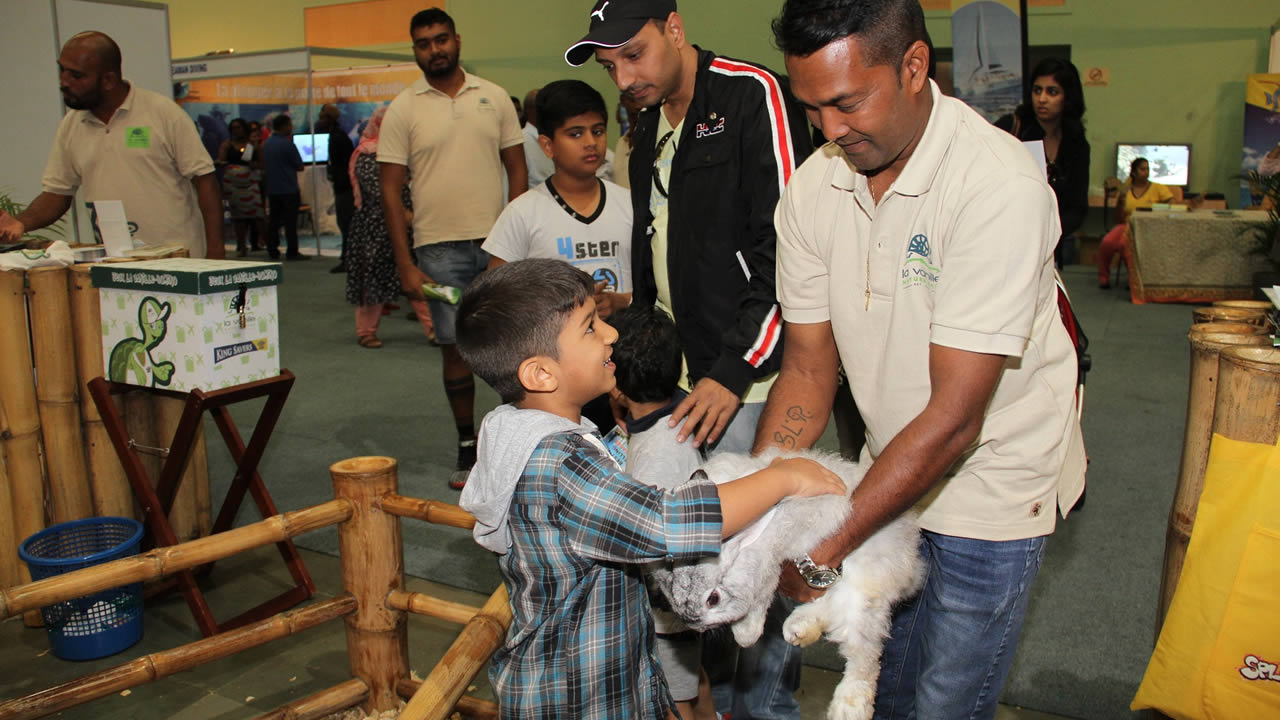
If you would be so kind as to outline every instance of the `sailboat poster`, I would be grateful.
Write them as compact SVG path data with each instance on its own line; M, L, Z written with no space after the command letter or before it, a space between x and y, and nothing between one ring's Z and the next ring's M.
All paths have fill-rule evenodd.
M952 22L954 89L956 96L992 121L1012 112L1022 99L1021 18L1018 0L952 0Z

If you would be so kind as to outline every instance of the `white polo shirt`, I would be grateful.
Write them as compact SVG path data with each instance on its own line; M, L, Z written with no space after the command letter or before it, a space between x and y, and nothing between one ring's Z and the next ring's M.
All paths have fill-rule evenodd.
M136 243L154 245L182 243L193 257L206 257L204 224L191 178L214 172L214 165L195 128L193 121L172 99L134 85L121 105L105 125L87 110L69 111L61 120L42 180L43 191L68 197L81 189L83 201L121 200Z
M874 460L897 434L923 411L930 396L929 345L1008 356L976 443L918 504L924 529L955 536L997 541L1035 537L1053 532L1055 504L1066 513L1080 495L1084 479L1084 447L1073 405L1078 361L1059 315L1052 257L1060 233L1055 196L1029 154L1015 138L995 128L961 102L941 95L931 82L934 107L924 135L906 167L876 207L866 184L837 145L829 144L810 157L792 177L775 214L778 236L778 295L787 323L830 322L855 399L868 427L863 461Z
M407 166L409 171L414 212L413 237L414 247L443 242L485 238L502 210L505 199L502 194L505 170L500 158L500 150L523 144L524 136L508 93L498 85L467 73L463 87L454 98L430 86L423 77L401 92L392 102L384 118L379 139L377 161Z

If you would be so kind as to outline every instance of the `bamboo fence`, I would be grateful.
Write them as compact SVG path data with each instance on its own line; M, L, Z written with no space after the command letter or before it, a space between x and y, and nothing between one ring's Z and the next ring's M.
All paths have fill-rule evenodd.
M24 720L56 713L296 634L340 618L344 619L352 679L261 715L259 720L309 720L356 707L369 714L399 709L402 695L410 700L399 716L403 720L442 720L456 712L466 717L487 720L498 717L496 704L462 694L503 641L512 617L505 587L499 587L482 607L471 607L405 591L400 518L425 518L454 527L472 527L474 519L455 505L398 496L396 462L391 458L367 457L341 461L330 468L336 499L316 506L273 516L251 525L15 587L0 587L0 619L111 587L155 579L336 524L339 531L343 592L338 596L176 648L154 653L24 697L0 701L0 720ZM408 617L410 613L445 619L463 626L458 638L424 682L412 679L408 667Z
M0 585L15 585L30 577L16 550L20 542L50 524L96 516L140 517L129 484L93 400L85 389L87 381L104 375L99 294L92 284L89 265L0 272L0 434L0 494L0 580ZM200 432L170 518L181 541L209 535L211 527L207 448ZM181 402L142 393L125 394L122 405L131 437L141 446L167 448L182 412ZM143 456L153 481L159 478L160 456ZM38 623L38 613L31 614L27 624Z

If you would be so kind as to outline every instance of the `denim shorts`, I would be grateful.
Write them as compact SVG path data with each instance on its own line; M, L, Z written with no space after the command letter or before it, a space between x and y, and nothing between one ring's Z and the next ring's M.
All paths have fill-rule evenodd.
M417 266L437 284L464 289L488 266L489 255L481 249L482 239L437 243L418 247L414 249ZM441 301L429 300L428 304L435 331L436 344L441 345L456 345L456 326L457 306Z

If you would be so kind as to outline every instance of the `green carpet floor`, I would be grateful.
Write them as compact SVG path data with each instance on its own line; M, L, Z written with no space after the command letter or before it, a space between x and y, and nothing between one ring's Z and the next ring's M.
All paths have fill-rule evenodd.
M1080 318L1090 338L1095 370L1089 376L1084 422L1090 465L1087 503L1083 511L1059 523L1034 591L1026 626L1003 702L1077 718L1124 718L1150 652L1165 528L1180 456L1188 370L1186 332L1191 320L1189 305L1131 305L1124 291L1095 289L1092 269L1076 266L1064 273ZM329 274L334 258L286 263L281 294L281 341L283 365L299 377L263 461L262 473L280 509L295 509L330 499L329 464L354 455L386 455L398 459L402 494L455 502L459 494L445 485L454 462L455 431L443 398L439 352L405 316L407 307L383 319L379 334L386 346L372 351L355 343L353 311L344 301L344 274ZM410 574L470 590L488 592L501 581L492 558L461 531L408 522L404 531L406 568ZM231 476L229 460L209 427L214 498L220 498ZM301 546L336 554L336 531L328 530L302 537ZM810 663L830 667L837 658L829 648L817 648L806 657ZM496 396L480 382L477 417L498 403ZM246 406L234 411L246 436L258 408ZM239 522L252 522L257 516L244 509ZM830 430L822 445L832 447Z

